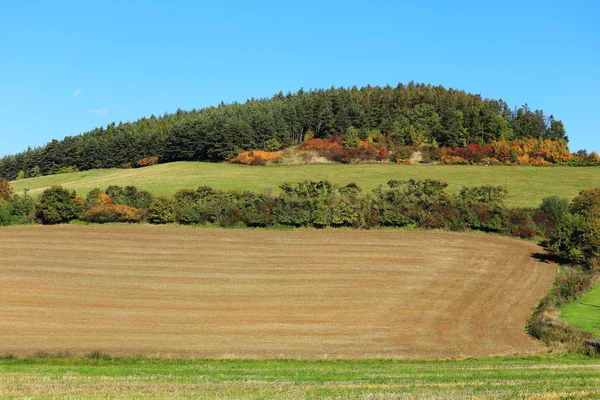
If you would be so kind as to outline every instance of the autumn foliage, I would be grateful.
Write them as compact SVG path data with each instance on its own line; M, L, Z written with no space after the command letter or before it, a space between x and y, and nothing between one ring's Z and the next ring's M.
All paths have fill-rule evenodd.
M140 167L145 167L158 164L158 157L154 156L156 157L148 157L140 159L136 164L136 167L142 168Z
M246 151L239 154L229 161L232 163L250 165L263 165L269 162L278 162L282 160L282 157L278 153L274 152L265 151L259 150L255 150L251 151Z
M439 161L443 164L475 164L541 166L546 166L559 163L568 163L577 158L577 156L569 152L568 147L561 142L547 139L543 140L531 138L526 140L509 142L503 139L484 146L474 143L469 144L468 146L455 148L447 147L441 148L441 157Z
M13 191L9 181L4 178L0 176L0 199L3 199L7 201L10 200Z
M83 213L81 219L87 222L101 223L118 222L137 223L142 221L145 215L143 210L122 204L114 204L112 197L104 192L95 189L88 194L87 202L88 206Z
M123 205L117 205L109 203L104 205L92 207L84 211L82 218L85 222L104 223L113 222L136 223L140 222L144 216L144 212L141 210Z
M335 135L324 139L310 139L303 142L299 145L299 149L305 151L315 151L320 155L332 161L343 163L349 163L355 161L372 161L376 160L381 161L387 157L387 148L382 145L379 149L367 140L352 140L346 135Z
M326 151L329 151L335 149L337 149L341 147L340 141L333 137L323 139L310 139L300 143L299 148L301 150Z

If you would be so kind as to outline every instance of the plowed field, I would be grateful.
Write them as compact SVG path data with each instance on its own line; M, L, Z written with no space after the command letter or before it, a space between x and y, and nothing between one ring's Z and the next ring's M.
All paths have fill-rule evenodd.
M85 354L94 351L123 355L219 358L437 358L518 354L540 351L544 346L525 334L525 323L532 309L551 286L557 268L531 257L542 250L534 244L508 238L474 234L398 231L290 231L203 229L143 226L55 226L0 229L0 354L30 355L37 352Z

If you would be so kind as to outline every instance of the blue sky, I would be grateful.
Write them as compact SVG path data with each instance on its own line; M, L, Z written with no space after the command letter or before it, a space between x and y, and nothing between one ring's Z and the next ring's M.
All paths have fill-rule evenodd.
M371 1L235 2L161 1L105 1L97 2L73 1L0 1L0 155L10 154L116 121L132 121L141 117L212 105L220 102L243 101L251 97L267 97L279 92L336 86L391 85L412 80L461 89L492 98L502 98L512 106L526 103L564 121L573 149L600 150L600 138L597 119L600 108L600 2L592 1Z

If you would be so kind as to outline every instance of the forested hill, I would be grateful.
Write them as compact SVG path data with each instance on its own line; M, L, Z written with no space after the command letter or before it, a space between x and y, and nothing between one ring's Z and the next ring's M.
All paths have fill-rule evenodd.
M485 99L480 96L453 89L411 82L407 85L399 84L395 87L335 88L274 95L271 99L252 99L242 104L236 103L189 111L178 110L175 114L146 118L130 123L111 124L74 137L67 137L60 141L54 140L45 146L0 159L0 175L12 180L19 174L23 177L51 174L70 168L81 170L116 167L135 163L144 157L158 157L160 162L187 160L200 161L221 161L237 151L271 147L275 144L290 145L300 142L307 136L321 137L358 130L363 137L376 131L390 133L395 144L427 143L442 146L463 146L470 143L489 143L502 137L507 139L542 138L568 141L562 122L544 114L541 110L532 111L527 105L514 109L501 100Z

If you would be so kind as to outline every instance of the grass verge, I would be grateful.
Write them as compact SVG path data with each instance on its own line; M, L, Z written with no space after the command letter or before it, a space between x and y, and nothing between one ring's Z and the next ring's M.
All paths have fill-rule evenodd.
M115 358L97 355L89 358L52 358L0 359L0 396L48 398L65 397L88 398L321 398L439 398L597 398L600 394L600 360L580 355L543 355L513 358L474 359L454 361L395 361L375 360L353 361L308 361L290 360L268 361L240 360L190 360L135 358Z
M561 309L567 308L572 304L576 304L577 300L585 297L598 278L598 274L579 266L561 265L552 288L540 302L534 311L527 325L527 332L547 344L555 352L563 352L589 354L594 353L593 349L585 345L585 340L592 338L592 334L581 321L589 319L589 309L577 314L577 318L565 318L561 313ZM552 259L556 262L560 261Z
M596 283L594 287L585 294L576 300L563 306L561 309L561 318L570 323L577 326L584 331L589 332L595 337L600 337L600 283Z

